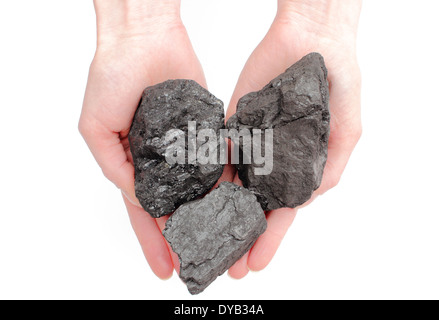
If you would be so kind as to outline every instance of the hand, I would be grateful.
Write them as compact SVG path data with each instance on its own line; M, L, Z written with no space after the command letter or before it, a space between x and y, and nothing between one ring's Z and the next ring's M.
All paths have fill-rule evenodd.
M206 81L200 64L195 54L179 15L180 3L176 0L133 0L129 1L111 0L95 0L97 20L98 41L96 53L91 66L79 125L79 129L105 176L121 189L133 228L142 247L145 256L154 273L162 279L169 278L172 274L174 266L178 269L178 260L161 234L166 218L154 219L141 208L134 192L134 169L128 143L128 135L134 114L145 87L171 79L193 79L206 88Z
M361 134L360 100L361 77L356 58L356 34L361 5L361 0L344 1L340 0L322 0L317 3L310 0L279 0L277 16L266 36L250 56L240 76L226 115L226 120L235 113L238 100L247 93L260 90L263 86L305 55L311 52L318 52L323 55L328 71L328 78L330 90L330 110L331 116L327 163L324 171L322 183L319 189L315 191L311 199L305 205L337 184L352 152ZM267 213L268 226L266 232L257 240L252 249L229 269L229 275L235 278L243 278L251 270L259 271L268 265L278 248L284 236L295 217L298 209L282 208ZM235 183L240 183L236 174Z

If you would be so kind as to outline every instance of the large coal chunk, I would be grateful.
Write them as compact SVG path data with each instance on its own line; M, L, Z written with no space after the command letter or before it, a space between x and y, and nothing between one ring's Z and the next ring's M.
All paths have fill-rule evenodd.
M237 112L228 120L227 128L240 130L247 129L253 134L253 129L262 129L263 134L268 129L273 129L273 142L263 145L263 149L270 146L273 151L273 168L270 174L262 175L257 175L254 170L259 166L252 161L248 164L241 163L237 166L239 176L244 186L256 194L264 210L270 210L282 207L296 207L307 201L311 196L314 190L319 187L327 157L330 115L329 110L329 94L326 69L323 57L317 53L311 53L289 68L258 92L250 93L240 99L237 106ZM238 148L242 157L250 157L243 148L241 143Z
M151 216L156 218L171 213L182 204L203 195L212 188L223 172L223 165L213 163L201 164L190 159L189 144L199 148L203 143L197 140L195 135L191 135L188 130L189 122L196 122L196 134L202 129L212 129L218 138L220 129L224 128L224 110L222 102L194 81L190 80L168 80L168 81L149 87L144 90L139 106L135 114L129 135L129 141L135 169L135 187L136 195L141 205ZM184 133L185 148L182 149L184 153L184 162L169 163L166 158L167 150L174 141L166 135L173 129L177 129ZM223 143L218 139L216 143L219 150Z
M220 275L228 269L251 248L255 241L265 230L267 225L264 213L255 196L247 190L229 182L223 182L214 190L203 198L185 204L179 207L166 223L163 234L171 246L174 252L178 254L180 262L180 277L186 284L191 294L197 294L201 292Z

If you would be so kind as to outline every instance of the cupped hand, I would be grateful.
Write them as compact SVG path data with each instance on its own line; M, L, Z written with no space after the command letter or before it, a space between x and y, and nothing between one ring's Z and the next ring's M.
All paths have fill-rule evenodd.
M124 1L112 0L95 0L98 30L98 44L95 57L91 65L79 129L106 176L121 189L133 227L152 270L161 278L171 277L174 267L178 270L178 260L161 234L166 218L153 219L140 206L134 193L134 170L127 137L135 110L145 87L171 79L183 78L192 79L206 87L204 74L179 17L179 1L165 0L158 2L152 0L132 1L128 7ZM268 82L306 54L313 51L320 52L325 58L329 73L331 120L331 131L327 163L321 187L315 193L313 198L336 185L361 132L360 113L360 75L355 56L356 27L361 4L359 0L347 2L339 0L321 1L320 6L312 6L310 1L279 0L279 12L267 35L251 56L242 72L228 110L227 118L234 113L238 99L249 92L259 90ZM250 251L229 270L230 275L236 278L244 276L249 270L260 270L266 266L273 256L296 213L296 209L283 208L267 213L268 229L258 240ZM228 165L220 181L233 179L233 169ZM235 182L240 183L236 175Z
M179 8L174 7L178 1L165 1L158 3L142 0L137 7L127 9L120 0L95 1L98 25L98 43L96 53L91 66L79 125L79 129L105 176L121 189L133 228L141 245L145 256L154 273L162 279L169 278L172 274L174 267L178 268L178 260L161 234L166 218L154 219L140 207L134 191L134 169L128 143L128 135L132 121L144 88L171 79L193 79L206 88L206 81L200 64L195 54L185 29L179 17ZM146 12L141 18L139 12Z
M318 52L323 55L328 71L328 79L330 91L330 110L331 116L328 155L321 185L305 205L337 184L352 152L361 134L360 101L361 78L356 56L356 34L361 5L361 1L324 0L317 3L307 0L279 0L278 13L268 33L249 58L241 74L227 111L226 120L235 113L238 100L247 93L262 89L267 83L310 52ZM273 257L296 214L298 209L282 208L266 213L268 226L266 231L256 242L250 251L229 269L229 275L235 278L243 278L251 270L258 271L266 267ZM234 183L240 183L237 174Z

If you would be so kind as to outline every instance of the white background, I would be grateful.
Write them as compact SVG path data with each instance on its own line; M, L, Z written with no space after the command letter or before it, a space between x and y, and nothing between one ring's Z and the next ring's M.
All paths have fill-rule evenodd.
M360 25L358 50L363 76L363 113L364 133L339 185L299 213L271 264L264 270L237 282L226 275L219 278L202 294L192 298L176 275L169 281L157 280L148 266L132 230L118 190L105 179L78 132L77 127L89 66L95 49L95 17L91 0L18 1L0 1L0 126L2 134L0 157L0 298L77 299L227 299L277 298L283 299L358 299L439 298L439 210L438 206L439 114L438 20L439 5L438 1L365 0ZM233 0L183 0L182 15L206 74L210 90L225 102L229 100L241 69L250 53L268 30L276 10L275 0Z

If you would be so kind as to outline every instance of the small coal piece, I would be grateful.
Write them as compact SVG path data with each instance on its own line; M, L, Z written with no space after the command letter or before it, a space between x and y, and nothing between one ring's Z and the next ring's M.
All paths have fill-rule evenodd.
M246 189L229 182L223 182L218 187L201 199L181 205L167 221L163 234L171 246L174 252L178 254L180 262L180 277L186 284L191 294L197 294L201 292L219 276L228 269L251 248L258 237L266 230L267 224L264 212L254 195Z

